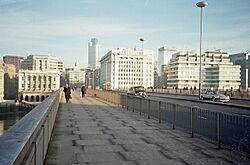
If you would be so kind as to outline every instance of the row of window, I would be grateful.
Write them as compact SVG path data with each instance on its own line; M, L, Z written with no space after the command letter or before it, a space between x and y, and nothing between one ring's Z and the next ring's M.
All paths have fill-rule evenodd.
M39 89L41 89L43 85L43 88L47 88L45 87L47 86L49 88L51 88L52 85L54 89L55 87L56 89L56 84L51 84L53 85L50 84L46 85L46 84L41 85L40 83L38 86ZM30 85L32 84L27 84L27 88L36 88L36 84ZM25 88L25 84L22 84L22 88Z

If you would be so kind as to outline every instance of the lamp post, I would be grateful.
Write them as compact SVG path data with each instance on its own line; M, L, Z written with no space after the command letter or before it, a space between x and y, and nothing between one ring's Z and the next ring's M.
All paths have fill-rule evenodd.
M105 88L107 88L107 67L108 61L106 61L106 75L105 73L106 77Z
M142 38L141 38L138 40L142 42L142 54L143 52L143 42L146 41Z
M200 21L200 60L199 75L199 99L201 99L201 87L202 89L201 82L201 71L202 71L201 67L201 63L202 47L202 29L203 19L202 21L203 9L204 7L208 6L208 3L206 2L201 1L203 2L198 2L196 5L196 6L201 8Z
M142 38L140 38L139 41L141 41L142 45L142 56L144 54L143 43L145 40ZM143 82L141 80L141 85L143 85Z

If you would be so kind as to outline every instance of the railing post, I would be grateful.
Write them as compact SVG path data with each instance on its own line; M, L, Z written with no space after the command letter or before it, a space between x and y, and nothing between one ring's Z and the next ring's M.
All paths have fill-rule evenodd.
M193 139L194 135L194 107L191 107L191 136Z
M159 101L159 105L158 103L159 107L158 112L159 124L161 123L161 101Z
M135 100L134 98L133 100L133 105L132 112L134 112Z
M173 116L172 125L173 123L172 128L174 131L175 127L175 121L176 123L175 118L176 113L175 115L177 107L174 103L173 108Z
M148 99L148 119L150 119L150 99Z
M222 148L221 147L221 132L220 128L221 124L220 125L221 121L221 116L219 112L217 112L217 137L218 149Z
M126 108L128 111L128 98L129 98L127 94L126 99L127 97L126 102Z
M139 114L141 115L142 107L142 98L140 98L140 110Z

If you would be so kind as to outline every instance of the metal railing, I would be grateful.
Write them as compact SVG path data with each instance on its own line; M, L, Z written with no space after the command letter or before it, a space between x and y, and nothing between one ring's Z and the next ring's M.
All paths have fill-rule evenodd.
M53 128L55 121L56 116L62 91L58 89L58 91L54 93L31 111L12 127L4 134L0 138L0 164L8 165L15 164L21 164L32 165L30 164L42 165L44 162Z
M153 117L159 121L159 123L171 123L173 129L179 127L188 130L192 138L196 133L212 141L216 142L220 149L222 145L226 147L244 154L250 157L250 116L248 116L233 114L223 113L215 111L203 109L198 107L183 106L183 105L166 102L157 101L128 95L124 95L116 93L101 91L88 90L88 93L95 96L122 107L137 113L146 115L149 118Z

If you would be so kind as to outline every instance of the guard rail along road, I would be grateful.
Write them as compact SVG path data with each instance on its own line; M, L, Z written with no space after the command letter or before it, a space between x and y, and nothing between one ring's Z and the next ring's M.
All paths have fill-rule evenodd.
M161 123L168 123L172 124L172 128L180 127L189 132L192 138L196 134L209 140L217 144L218 148L225 147L240 153L246 156L250 156L250 116L239 115L226 113L217 112L216 110L210 110L202 109L198 107L194 107L184 106L179 104L175 104L168 102L164 102L152 100L145 98L137 97L124 94L112 93L112 92L92 90L88 90L87 92L92 95L100 98L112 103L116 105L138 113L141 115L145 115L149 118L153 118L157 119Z
M54 93L21 119L21 120L8 130L5 134L0 137L0 165L22 164L31 165L31 164L42 165L45 159L46 154L51 135L53 128L61 96L62 90L58 90L58 91Z

